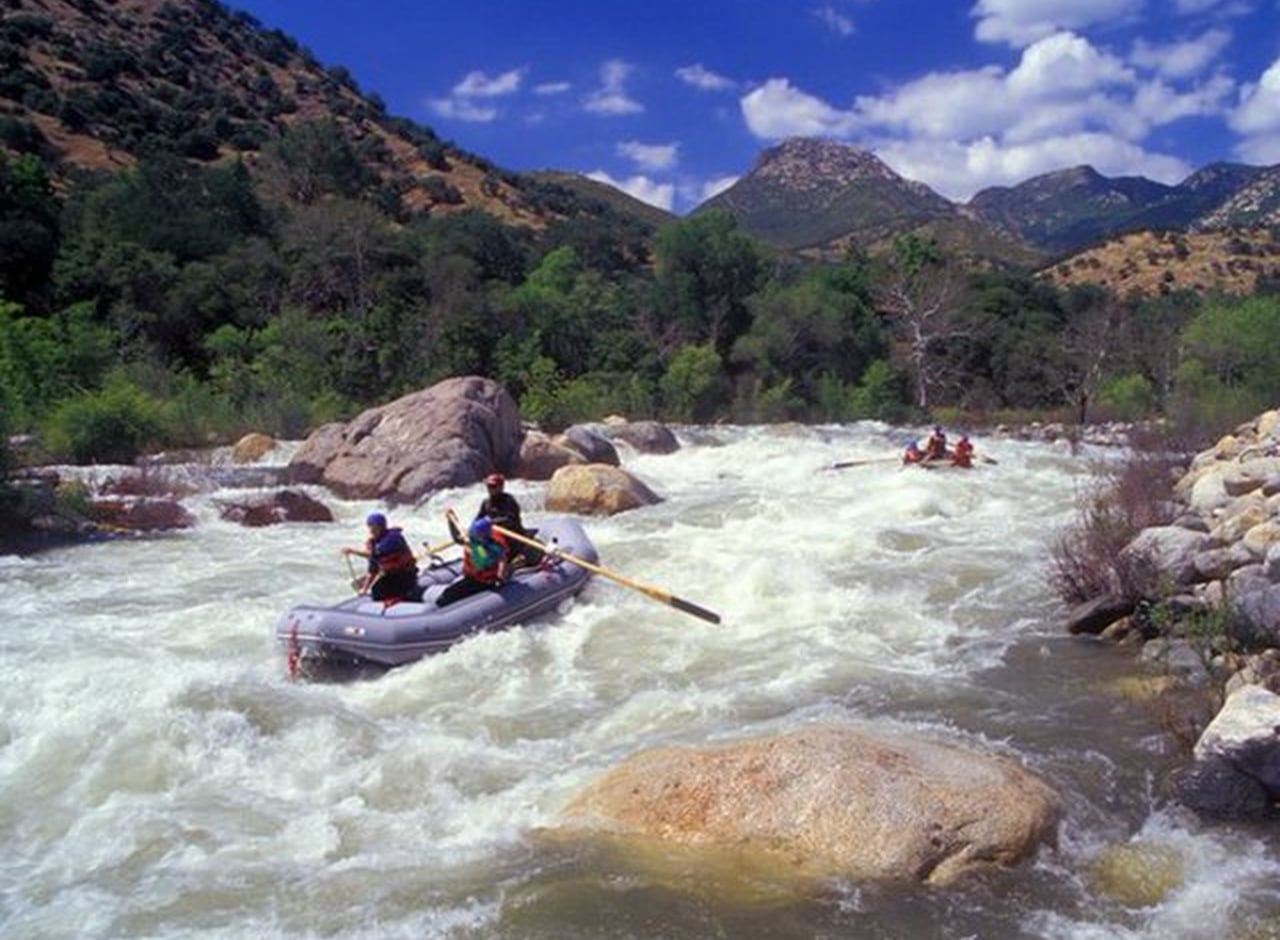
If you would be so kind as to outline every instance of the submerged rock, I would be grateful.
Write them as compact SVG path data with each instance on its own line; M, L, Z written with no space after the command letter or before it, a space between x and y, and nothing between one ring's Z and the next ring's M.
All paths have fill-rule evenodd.
M1159 904L1174 890L1181 886L1185 880L1186 862L1182 855L1172 847L1150 843L1131 843L1109 847L1094 860L1089 870L1089 883L1094 892L1111 901L1130 907L1150 907Z
M664 747L638 753L610 771L572 800L561 816L561 832L606 832L612 838L647 846L657 840L681 849L736 850L750 856L772 858L778 870L811 878L891 879L944 884L975 870L1017 864L1054 837L1059 801L1043 782L1011 760L931 741L836 727L813 727L782 736L702 748Z
M324 504L305 494L294 490L284 490L279 492L238 502L224 503L219 510L221 518L249 527L261 527L286 522L331 522L334 518L332 513Z
M275 439L265 434L255 432L246 435L239 439L233 446L231 456L233 462L237 464L243 464L256 462L278 445Z

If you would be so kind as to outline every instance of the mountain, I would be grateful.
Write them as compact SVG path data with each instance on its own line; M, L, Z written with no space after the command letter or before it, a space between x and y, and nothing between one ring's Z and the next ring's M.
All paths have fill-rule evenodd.
M734 215L742 229L766 242L782 249L816 248L843 239L871 242L930 221L956 216L956 206L921 183L905 180L867 150L823 140L792 138L762 152L751 172L694 210L725 209Z
M0 29L0 152L37 154L49 164L62 189L84 172L118 170L133 166L146 154L164 150L205 164L240 158L259 179L268 175L269 151L293 132L297 145L291 158L299 175L334 171L343 158L354 189L395 217L482 209L510 225L541 229L558 220L583 214L611 219L620 211L625 224L652 230L653 222L631 207L619 211L598 197L583 206L573 191L549 187L502 169L439 138L429 127L389 114L379 96L363 92L345 68L320 64L311 52L281 31L266 29L250 14L232 11L215 0L5 0Z
M967 208L978 218L1034 245L1052 251L1061 251L1092 242L1111 234L1127 219L1166 199L1172 188L1138 177L1106 178L1086 165L1038 176L1013 187L995 187L978 192L967 204Z
M1145 230L1207 230L1273 224L1280 216L1280 168L1265 169L1237 164L1213 163L1173 187L1138 177L1107 178L1087 165L1037 176L1013 187L995 187L978 192L965 206L977 217L1048 251L1060 253L1077 250L1120 234Z

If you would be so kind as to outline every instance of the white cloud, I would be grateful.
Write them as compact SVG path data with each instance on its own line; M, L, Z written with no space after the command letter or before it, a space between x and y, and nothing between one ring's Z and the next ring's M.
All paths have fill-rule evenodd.
M764 139L776 139L791 136L845 136L856 128L857 120L853 113L836 109L817 98L795 88L787 79L775 78L746 94L740 101L741 110L748 127L755 136Z
M592 113L607 116L617 116L643 112L644 106L629 96L625 88L626 82L633 70L632 66L620 60L611 60L602 65L600 73L601 87L590 93L584 102L585 109Z
M1252 135L1280 132L1280 59L1277 59L1263 74L1258 83L1245 85L1241 90L1239 106L1230 118L1230 126L1241 134Z
M1192 115L1223 115L1235 84L1221 73L1202 80L1175 82L1156 77L1144 78L1119 59L1072 33L1055 33L1024 48L1019 62L1007 71L996 66L926 75L875 96L859 96L849 109L838 108L776 77L740 99L747 127L761 139L772 140L791 135L824 136L851 139L880 153L902 174L922 181L955 198L965 198L981 187L1022 181L1029 176L1077 163L1091 163L1101 172L1179 180L1188 169L1178 158L1146 150L1143 143L1153 129ZM1280 63L1276 68L1276 111L1280 115Z
M740 179L740 175L726 175L705 181L699 188L697 202L699 204L726 190Z
M645 176L637 175L619 181L602 169L585 174L589 178L610 185L646 203L671 212L674 203L675 185L668 183L658 183Z
M982 188L1018 183L1034 176L1078 165L1090 165L1104 175L1140 175L1168 183L1175 183L1186 177L1191 170L1185 162L1175 157L1149 152L1137 145L1103 133L1083 133L1047 138L1013 147L989 137L967 142L940 143L935 141L887 141L874 144L874 151L904 177L925 182L940 193L954 200L966 200Z
M1269 166L1280 163L1280 132L1250 137L1240 142L1236 149L1237 154L1246 162L1254 165Z
M427 103L428 108L435 114L443 118L475 123L484 123L494 121L498 116L498 111L495 107L478 105L470 99L464 98L446 98L444 99L430 99Z
M570 90L573 86L568 82L548 82L533 86L532 90L535 95L546 96L562 94Z
M675 72L676 77L688 84L701 90L710 91L730 90L737 87L737 83L730 79L707 69L700 63L695 63L694 65L678 68Z
M491 77L482 71L471 71L451 90L455 97L469 98L478 97L497 97L512 94L519 90L524 73L524 69L514 69Z
M616 150L619 155L631 161L641 168L652 171L672 168L677 162L679 144L644 144L637 141L628 141L617 144Z
M852 36L856 31L853 19L840 11L834 5L827 3L815 9L813 13L829 30L843 37Z
M980 41L1006 43L1021 48L1058 31L1078 29L1101 23L1108 23L1128 20L1142 9L1146 0L977 0L970 14L979 21L974 33Z
M1166 44L1149 43L1140 39L1134 45L1129 60L1134 64L1171 78L1185 78L1202 72L1219 57L1232 40L1231 31L1214 27L1194 39Z

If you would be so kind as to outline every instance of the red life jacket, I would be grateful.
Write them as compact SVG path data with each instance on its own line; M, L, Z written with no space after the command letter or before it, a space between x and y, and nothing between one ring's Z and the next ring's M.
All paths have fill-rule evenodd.
M509 556L509 550L506 540L501 534L494 532L491 537L493 542L499 547L500 552L495 560L485 567L477 567L473 560L470 541L464 546L463 559L463 573L466 578L485 584L493 584L498 582L501 562Z
M952 456L952 464L955 466L968 468L972 466L972 458L974 451L973 445L968 441L958 441L955 447Z

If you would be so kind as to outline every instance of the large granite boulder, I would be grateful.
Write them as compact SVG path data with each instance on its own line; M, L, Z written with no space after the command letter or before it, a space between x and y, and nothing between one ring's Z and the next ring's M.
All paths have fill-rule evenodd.
M612 515L642 506L660 503L662 499L640 480L621 468L600 464L567 465L555 472L550 481L545 500L545 507L548 512L562 512L586 515Z
M839 727L811 727L787 735L700 748L664 747L638 753L604 775L569 802L561 817L560 833L606 833L624 843L631 838L639 848L655 840L677 848L734 849L745 857L769 857L778 869L809 878L891 879L944 884L975 870L1016 864L1054 837L1059 801L1045 784L1013 761L937 742Z
M1213 540L1203 533L1172 526L1156 526L1143 529L1122 551L1122 555L1133 561L1145 560L1151 563L1158 571L1169 574L1178 584L1190 583L1196 579L1195 558L1197 554L1214 546Z
M325 425L310 436L289 464L294 481L321 483L345 498L381 499L393 503L417 502L444 488L473 484L494 470L509 472L518 458L522 434L516 403L501 385L491 380L474 376L449 379L363 413L345 425Z
M574 425L567 428L553 439L555 443L573 450L582 455L586 463L603 464L619 466L621 462L616 449L599 425Z
M624 442L638 452L649 454L670 454L680 449L680 445L675 435L667 426L652 420L629 421L619 416L609 416L604 421L604 432L611 440Z
M1280 696L1260 686L1246 685L1236 690L1229 696L1218 714L1203 732L1195 746L1195 755L1198 762L1218 758L1226 761L1236 770L1256 780L1273 800L1280 798Z
M526 480L549 480L560 467L588 462L584 456L576 450L557 442L541 431L531 430L526 433L521 444L520 452L513 475Z

